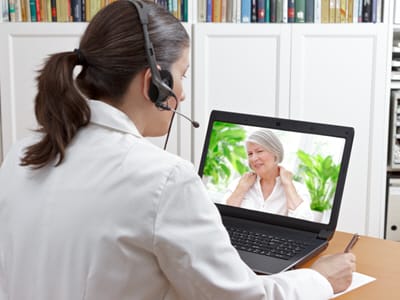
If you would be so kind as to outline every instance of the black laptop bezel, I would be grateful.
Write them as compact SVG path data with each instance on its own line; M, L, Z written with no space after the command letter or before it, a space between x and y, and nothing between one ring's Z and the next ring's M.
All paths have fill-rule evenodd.
M209 143L209 139L206 138L211 135L212 126L215 121L226 122L242 125L268 128L282 130L288 130L297 132L313 134L343 138L345 141L341 166L339 174L329 223L327 224L309 221L252 210L244 209L216 203L217 206L222 216L229 216L264 223L279 225L291 228L313 232L320 238L330 240L336 228L338 219L351 152L352 145L354 137L354 128L350 127L289 119L249 114L216 110L212 110L210 116L198 172L199 176L202 177Z

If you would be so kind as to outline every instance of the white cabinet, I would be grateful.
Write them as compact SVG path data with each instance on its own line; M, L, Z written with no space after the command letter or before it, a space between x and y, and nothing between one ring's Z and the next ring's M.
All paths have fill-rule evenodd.
M193 116L202 126L194 132L194 161L197 166L200 159L203 142L210 110L216 109L255 114L288 117L289 113L290 81L290 25L286 24L226 24L205 23L194 25L193 31L194 41L193 51L194 55L193 86L193 97L194 105Z
M384 229L384 218L385 205L387 140L389 109L389 103L386 98L387 46L387 29L385 24L349 24L339 26L335 25L319 26L293 26L292 37L292 57L290 113L291 118L351 126L355 128L355 135L339 220L338 229L378 236L382 236Z
M386 91L387 30L385 24L326 24L322 25L308 24L265 24L241 25L196 24L194 30L194 115L197 120L206 125L209 112L213 109L227 110L351 126L355 128L355 136L338 226L342 230L377 236L382 236L384 220L385 182L388 106L385 99ZM202 130L195 132L195 145L194 152L195 164L199 162L204 135L206 129L204 125Z
M5 155L16 140L27 135L32 130L38 128L34 115L34 100L36 93L36 83L35 79L44 61L49 54L64 51L72 51L79 46L79 40L87 25L86 23L0 23L0 30L0 104L1 109L0 118L0 164L2 160L1 154ZM187 122L176 117L173 126L167 149L172 152L178 154L187 159L191 159L190 145L191 141L191 126ZM190 74L184 83L187 96L186 102L190 103L191 90L190 85L191 81ZM150 139L160 147L164 146L165 137ZM190 115L190 105L181 107L182 112ZM186 28L190 34L190 25L185 24Z

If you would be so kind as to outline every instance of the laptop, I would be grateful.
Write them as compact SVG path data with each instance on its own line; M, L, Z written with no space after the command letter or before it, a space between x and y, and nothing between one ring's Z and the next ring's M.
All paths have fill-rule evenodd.
M219 209L223 222L229 233L232 243L245 263L258 274L272 274L291 269L311 258L325 249L333 235L337 224L354 135L354 129L350 127L255 115L215 110L211 112L198 172L211 198ZM255 180L253 193L243 198L240 203L230 204L229 198L241 178L247 174L254 174L256 170L250 168L249 155L257 155L247 149L248 142L260 132L268 132L280 141L283 158L279 165L291 172L293 185L301 199L303 213L296 214L296 210L300 210L300 205L293 209L287 209L287 201L276 186L265 199L260 187L256 188L260 177ZM274 203L282 203L269 208ZM261 195L260 200L254 195Z

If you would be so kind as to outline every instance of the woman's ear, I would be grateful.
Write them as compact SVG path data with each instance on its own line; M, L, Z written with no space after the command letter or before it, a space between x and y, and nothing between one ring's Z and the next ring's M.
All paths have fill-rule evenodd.
M143 78L143 82L142 93L145 98L146 99L152 102L153 102L150 97L149 92L149 91L151 84L152 78L152 74L150 68L147 68L144 73Z

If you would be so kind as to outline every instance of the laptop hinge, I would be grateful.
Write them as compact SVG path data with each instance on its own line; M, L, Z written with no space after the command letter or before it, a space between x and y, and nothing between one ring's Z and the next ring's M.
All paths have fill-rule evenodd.
M318 235L317 238L320 239L325 240L329 240L332 236L333 235L332 231L326 230L321 230Z

